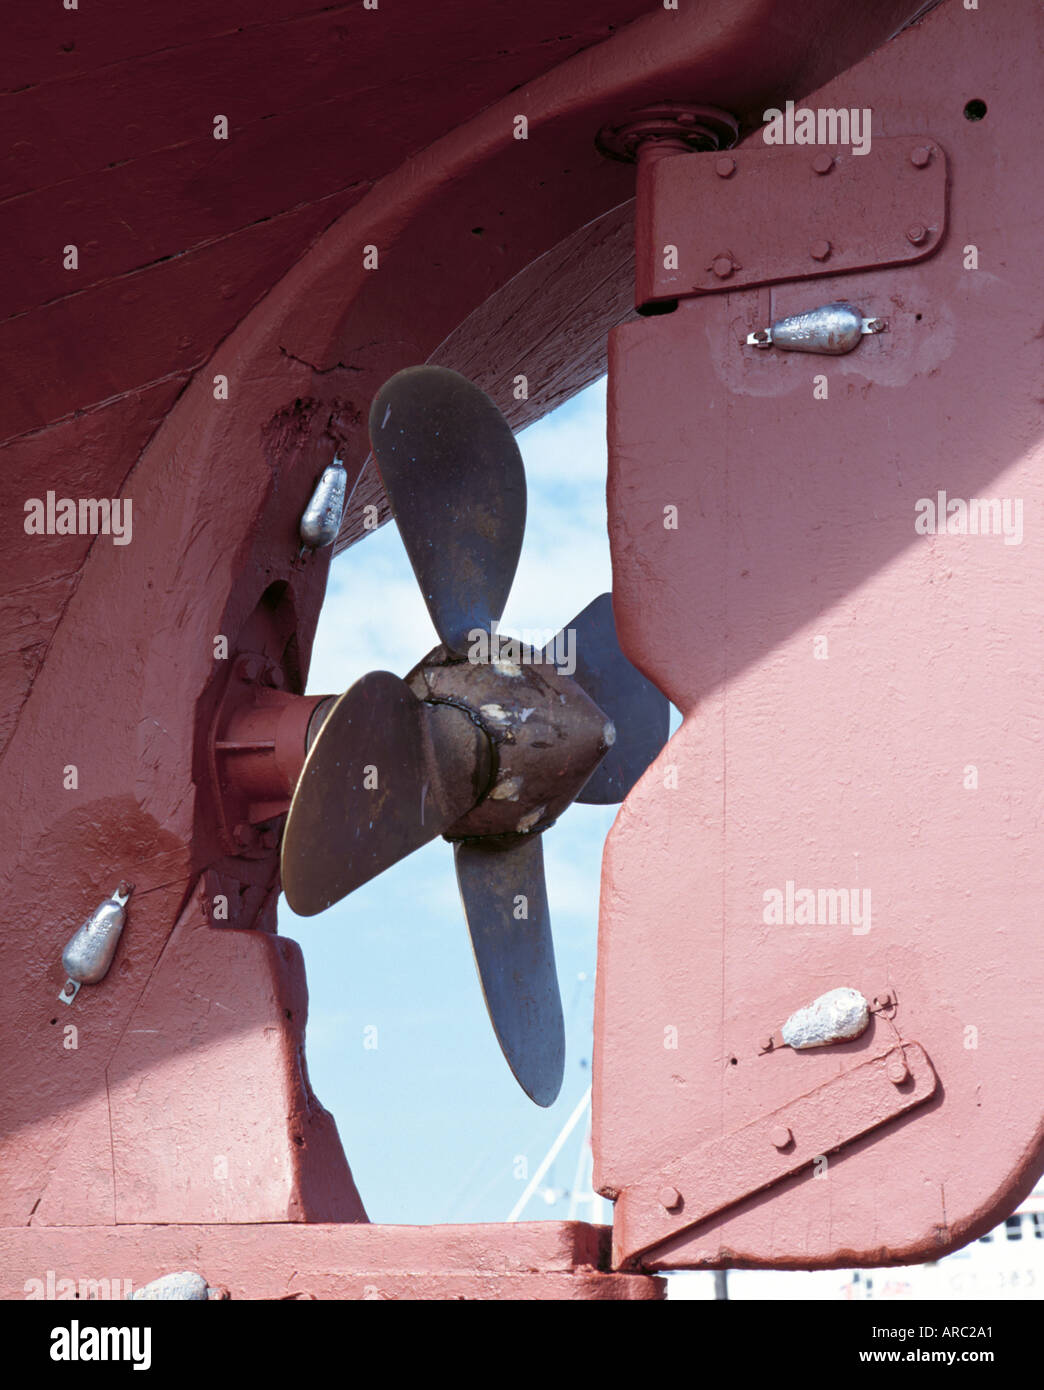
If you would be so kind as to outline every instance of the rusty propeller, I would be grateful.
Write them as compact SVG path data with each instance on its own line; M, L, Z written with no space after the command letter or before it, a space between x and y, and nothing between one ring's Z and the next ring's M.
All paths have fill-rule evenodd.
M628 662L617 642L610 595L601 595L574 620L570 641L557 641L540 653L515 642L503 650L496 631L517 567L525 521L525 473L510 428L491 399L466 379L441 367L417 367L398 373L379 390L370 414L371 444L405 545L441 642L403 681L386 672L369 673L329 706L296 786L283 840L282 883L292 910L309 916L326 908L439 834L454 843L456 872L483 994L501 1050L521 1086L538 1105L549 1106L560 1092L566 1042L544 875L541 835L575 799L606 804L621 800L668 738L668 701Z

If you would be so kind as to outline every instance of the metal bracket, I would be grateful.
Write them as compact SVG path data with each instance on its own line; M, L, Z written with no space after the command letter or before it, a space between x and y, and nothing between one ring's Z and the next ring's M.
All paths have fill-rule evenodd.
M936 252L946 227L947 160L938 143L926 135L874 139L866 153L856 156L850 147L766 146L757 139L727 154L668 154L641 170L636 231L638 305L741 288L916 262Z
M614 1220L615 1263L624 1263L701 1223L730 1206L774 1184L928 1100L936 1090L938 1080L922 1046L913 1042L898 1046L835 1077L814 1090L729 1135L710 1141L666 1166L660 1173L622 1191L617 1201Z

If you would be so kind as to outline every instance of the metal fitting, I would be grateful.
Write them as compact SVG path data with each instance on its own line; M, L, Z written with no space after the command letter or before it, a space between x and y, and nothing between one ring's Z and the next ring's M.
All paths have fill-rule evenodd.
M760 329L748 335L745 344L765 349L774 345L784 350L840 355L850 352L858 346L863 336L880 332L885 326L883 319L865 319L854 306L846 302L836 302L776 321L768 329Z
M325 547L333 543L339 533L345 502L347 483L347 472L340 458L336 459L324 470L302 515L299 526L300 538L305 546L314 549Z
M606 157L625 162L635 162L643 152L652 152L659 145L663 153L683 153L731 148L738 138L738 121L728 113L714 107L682 105L678 103L666 102L640 109L621 121L607 124L599 131L595 141L597 150Z
M112 896L100 904L78 929L69 941L62 954L62 965L68 977L58 997L61 1002L71 1006L82 984L94 984L100 982L108 972L126 919L126 904L135 886L122 879Z

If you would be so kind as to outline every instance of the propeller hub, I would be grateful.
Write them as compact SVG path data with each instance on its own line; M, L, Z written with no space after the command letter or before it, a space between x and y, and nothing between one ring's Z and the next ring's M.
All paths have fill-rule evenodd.
M615 740L614 725L579 685L531 648L520 648L521 660L474 661L454 655L441 646L432 651L405 679L416 697L430 704L450 704L465 711L489 739L492 753L490 782L479 803L443 833L448 840L486 839L507 845L546 829L572 803Z

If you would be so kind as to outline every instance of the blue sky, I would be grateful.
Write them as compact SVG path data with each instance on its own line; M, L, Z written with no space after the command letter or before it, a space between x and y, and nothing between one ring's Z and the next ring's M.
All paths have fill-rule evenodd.
M485 1011L457 889L451 847L439 838L318 917L299 918L280 900L279 930L301 942L310 994L307 1053L313 1089L336 1118L345 1150L371 1219L387 1223L504 1221L590 1083L593 996L601 852L617 808L574 805L544 837L545 862L567 1036L566 1076L556 1105L542 1111L522 1093L504 1061ZM605 505L605 379L517 437L528 473L528 520L522 558L500 630L560 629L598 594L612 588ZM438 642L394 524L389 524L334 560L315 645L307 693L340 692L369 670L386 669L402 676ZM573 1190L590 1190L585 1120L578 1125L524 1211L524 1220L567 1217ZM581 1205L582 1219L609 1220L609 1204Z

